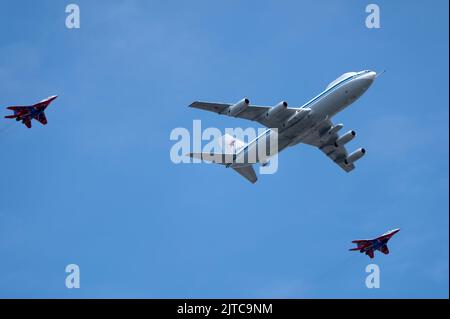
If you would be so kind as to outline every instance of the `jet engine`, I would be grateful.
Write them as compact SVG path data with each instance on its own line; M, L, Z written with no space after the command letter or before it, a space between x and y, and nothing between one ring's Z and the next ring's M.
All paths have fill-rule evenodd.
M343 124L338 124L332 127L326 132L320 136L320 140L323 142L328 141L328 140L332 135L336 133L343 128Z
M347 157L344 162L345 162L346 165L352 164L353 163L362 157L363 157L366 152L364 148L360 148L358 149L349 155Z
M275 107L270 108L268 112L266 112L266 116L265 114L266 119L272 118L276 118L280 113L281 112L287 108L288 104L287 102L283 101L274 106Z
M334 144L336 148L337 147L344 145L353 139L356 135L355 131L351 130L352 131L349 131L344 134L337 139Z
M235 104L228 107L228 115L231 116L236 116L238 115L248 107L250 102L249 101L246 97Z

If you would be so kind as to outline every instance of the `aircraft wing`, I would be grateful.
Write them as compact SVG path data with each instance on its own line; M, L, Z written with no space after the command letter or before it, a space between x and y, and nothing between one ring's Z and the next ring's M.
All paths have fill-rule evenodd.
M357 244L358 249L364 247L368 245L370 241L368 240L354 240L351 242Z
M345 171L348 172L352 171L355 167L353 163L348 165L346 165L344 161L347 157L348 153L344 145L342 146L335 147L334 143L338 137L337 132L332 134L326 133L335 125L329 120L325 120L319 124L312 134L305 137L302 141L303 143L315 146L317 147L334 162L339 166Z
M277 114L276 118L268 118L264 115L273 107L269 106L263 106L249 105L241 112L234 117L240 118L248 120L255 121L269 128L280 128L284 120L294 115L298 108L291 108L287 107ZM229 107L234 104L222 103L206 102L196 101L191 104L190 107L209 111L217 113L223 115L228 115L227 111Z
M29 109L33 108L29 106L11 106L7 107L7 109L16 111L28 109Z
M33 105L32 107L38 110L43 109L44 109L48 106L51 101L46 100L44 101L43 101Z
M366 243L370 241L368 240L353 240L352 243L356 243L357 244L362 243Z
M6 109L14 111L14 114L27 114L31 112L33 108L34 107L26 106L10 106Z
M376 238L379 240L390 240L390 238L394 235L392 234L385 234Z

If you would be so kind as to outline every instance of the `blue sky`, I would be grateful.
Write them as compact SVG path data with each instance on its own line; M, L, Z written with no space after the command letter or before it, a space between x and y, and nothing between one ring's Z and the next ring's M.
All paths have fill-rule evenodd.
M0 17L0 105L30 104L54 93L60 96L47 110L48 125L44 127L35 121L32 130L6 119L0 120L0 257L0 297L51 298L101 297L171 298L234 297L243 298L448 298L449 244L448 53L448 1L435 1L431 7L426 1L376 1L381 10L381 29L366 29L366 1L76 1L81 11L81 29L65 29L65 1L2 1ZM213 165L174 165L169 158L171 130L177 127L191 128L193 119L201 119L203 127L259 127L255 123L223 117L186 107L194 100L234 102L246 96L255 104L272 105L284 99L293 107L307 101L343 72L367 69L387 70L362 98L334 119L359 134L348 148L366 147L368 153L348 175L329 161L321 152L304 144L280 153L278 173L262 176L254 186L232 171ZM352 239L376 236L396 226L402 229L390 243L391 255L376 254L375 261L381 268L381 289L369 289L364 286L368 257L348 251ZM65 265L75 263L81 267L81 289L65 288Z

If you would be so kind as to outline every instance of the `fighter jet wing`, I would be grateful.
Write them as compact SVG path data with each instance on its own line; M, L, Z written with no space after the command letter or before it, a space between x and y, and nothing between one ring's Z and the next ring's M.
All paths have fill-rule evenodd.
M367 253L366 254L372 259L374 258L374 251L373 250L369 250L365 252Z
M28 110L34 108L31 106L8 106L10 107L6 107L6 109L17 111L19 110L23 110L27 109Z
M369 245L370 241L368 240L354 240L351 242L357 244L357 248L353 248L349 250L360 250L360 249L365 247Z
M371 240L353 240L352 243L355 243L359 245L361 244L365 244L369 242Z
M290 117L295 114L298 109L294 108L289 108L287 107L277 114L277 116L273 118L269 118L265 116L272 107L270 106L264 106L248 105L242 112L238 113L235 117L258 122L259 123L269 128L276 128L281 127L282 121ZM196 101L191 104L190 107L196 108L213 112L223 115L228 115L228 108L234 104L224 103L206 102Z
M33 107L27 106L10 106L6 108L15 112L13 113L16 114L22 114L20 115L26 114L30 114L33 109Z
M313 132L302 140L303 143L315 146L317 147L334 162L344 170L344 171L349 172L355 168L354 164L345 164L345 160L349 154L344 146L340 146L336 147L333 143L337 140L338 136L337 132L330 134L327 133L335 126L330 120L326 120L321 122Z

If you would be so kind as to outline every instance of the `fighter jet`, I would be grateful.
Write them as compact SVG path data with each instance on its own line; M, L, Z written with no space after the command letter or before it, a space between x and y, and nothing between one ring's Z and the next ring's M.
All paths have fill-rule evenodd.
M215 112L219 114L258 122L269 129L247 144L240 140L236 144L243 145L232 154L190 153L188 156L225 165L232 168L252 183L258 180L252 165L256 163L266 164L272 156L286 148L300 143L312 145L319 149L345 171L349 172L355 168L354 163L366 154L365 148L359 148L349 154L344 146L356 136L355 131L350 130L339 136L338 132L343 128L343 124L333 124L332 117L357 100L372 84L377 76L376 72L368 70L357 72L349 72L342 75L328 85L325 90L300 107L288 107L288 103L283 101L272 107L251 105L249 99L245 98L235 104L203 102L197 101L192 103L189 107ZM269 141L273 138L278 138L277 149L272 151ZM217 158L224 159L218 162Z
M351 242L357 244L357 247L349 249L351 251L359 251L366 254L372 259L374 258L374 251L378 250L385 254L389 254L389 250L387 246L388 241L390 240L393 235L400 231L400 229L396 229L389 231L379 237L374 239L362 240L354 240Z
M57 96L53 95L41 101L36 104L29 106L10 106L6 108L15 112L11 115L5 116L5 118L16 119L16 121L20 121L29 128L31 128L31 120L35 119L44 125L48 123L44 112L51 102L57 98Z

